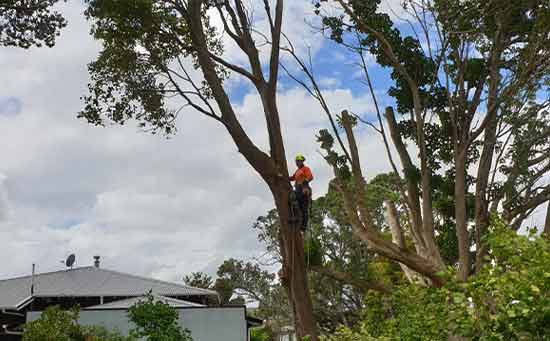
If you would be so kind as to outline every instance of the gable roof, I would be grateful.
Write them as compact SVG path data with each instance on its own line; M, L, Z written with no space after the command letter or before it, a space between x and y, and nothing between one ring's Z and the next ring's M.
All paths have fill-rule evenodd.
M145 295L150 291L154 294L165 296L218 296L215 291L197 288L179 284L142 277L91 266L34 275L34 294L32 298L30 292L32 277L28 276L4 280L0 280L0 308L9 309L20 309L34 297L84 297L115 296L137 297Z
M140 297L136 297L115 301L109 303L98 305L93 306L85 308L84 310L99 310L122 309L128 309L137 303L148 300L146 296L142 296ZM154 302L161 302L175 308L200 307L205 307L205 305L195 303L168 297L163 296L153 295L154 299Z

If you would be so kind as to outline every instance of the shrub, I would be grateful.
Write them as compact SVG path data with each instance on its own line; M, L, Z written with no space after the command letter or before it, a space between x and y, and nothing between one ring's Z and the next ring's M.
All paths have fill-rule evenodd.
M48 308L41 314L40 318L25 325L22 339L25 341L115 341L133 341L132 338L122 336L117 333L108 331L101 327L89 327L81 326L77 323L80 311L76 308L69 310L63 310L57 306L53 306Z
M146 299L137 303L129 309L128 315L131 321L137 326L129 332L131 336L137 338L144 338L149 341L192 341L189 331L181 327L178 322L179 316L177 311L168 305L154 298L153 294L148 294Z

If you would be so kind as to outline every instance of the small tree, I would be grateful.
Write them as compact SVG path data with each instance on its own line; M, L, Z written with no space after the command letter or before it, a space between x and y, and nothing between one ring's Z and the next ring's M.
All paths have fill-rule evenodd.
M193 272L189 275L185 275L183 278L184 283L187 285L198 288L207 289L211 289L214 283L212 277L205 273L199 272Z
M28 48L32 46L40 47L44 44L49 47L54 46L56 37L60 34L60 30L66 26L67 22L59 12L53 10L53 6L60 0L0 0L0 46L16 46L22 48Z
M178 312L168 305L156 299L152 294L148 294L145 300L138 302L129 309L128 315L130 320L136 327L130 331L130 336L140 339L145 338L149 341L192 341L189 331L181 327L178 322Z
M35 341L39 340L48 341L70 341L79 339L81 332L77 322L79 314L78 309L66 311L57 306L48 307L37 320L30 322L25 325L23 337L23 341Z

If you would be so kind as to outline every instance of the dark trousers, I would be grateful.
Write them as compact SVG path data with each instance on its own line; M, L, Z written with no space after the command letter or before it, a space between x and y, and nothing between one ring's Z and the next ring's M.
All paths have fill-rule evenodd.
M295 193L301 215L300 223L300 227L304 232L307 227L309 219L309 213L311 198L311 190L309 186L305 187L309 190L309 196L303 193L304 189L304 185L295 185Z

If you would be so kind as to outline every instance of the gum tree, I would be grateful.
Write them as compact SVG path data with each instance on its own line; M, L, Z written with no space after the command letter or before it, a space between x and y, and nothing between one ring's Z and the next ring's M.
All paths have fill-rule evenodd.
M316 324L313 318L305 267L302 235L290 224L289 201L290 186L285 151L277 102L277 87L279 75L280 43L283 24L284 0L258 2L269 27L259 34L270 41L266 60L262 60L257 40L258 31L252 17L253 10L247 7L247 1L166 0L160 1L143 0L137 1L89 0L86 15L93 25L92 35L104 44L98 59L89 66L91 77L88 96L84 97L85 107L80 116L99 126L107 119L121 124L134 118L145 128L170 134L174 132L174 123L181 108L188 107L218 123L232 138L238 150L264 181L272 193L280 219L280 247L283 258L282 281L287 291L294 314L298 337L310 336L311 340L317 340ZM261 100L262 109L257 115L264 115L270 150L262 150L251 139L241 122L224 83L229 73L240 76L252 85ZM228 37L239 49L246 59L245 65L235 64L223 57L222 35ZM212 15L217 15L223 25L221 30L216 29L209 23ZM171 107L169 98L184 102L183 107ZM194 78L195 71L199 71L200 77Z
M546 1L404 1L404 16L400 26L394 24L388 14L379 11L380 1L337 0L318 2L318 12L323 18L324 28L333 40L357 54L367 88L372 95L378 120L376 128L382 135L395 176L400 198L399 202L406 212L404 219L388 219L395 237L393 242L382 239L364 202L364 193L353 194L350 188L365 189L362 167L369 167L361 159L353 130L360 117L344 111L339 118L346 144L339 136L339 130L320 132L320 141L339 180L338 187L344 196L348 216L358 236L376 252L400 263L410 270L430 279L431 284L438 286L442 283L436 274L447 265L435 240L444 217L451 216L458 244L458 278L464 281L473 273L481 269L486 250L483 240L492 213L502 215L511 228L517 230L533 211L550 200L550 188L545 180L550 168L548 97L550 7ZM390 70L394 84L387 93L395 99L395 106L380 109L365 57L368 52L375 57L377 64ZM327 106L308 68L301 64L306 76L307 86L330 116ZM414 251L400 241L404 235L413 241ZM407 147L408 141L415 144L418 154L413 154ZM471 239L475 239L476 253L471 254ZM393 210L389 201L388 210L391 218ZM391 148L397 151L396 159L390 152ZM330 11L336 5L341 11Z

